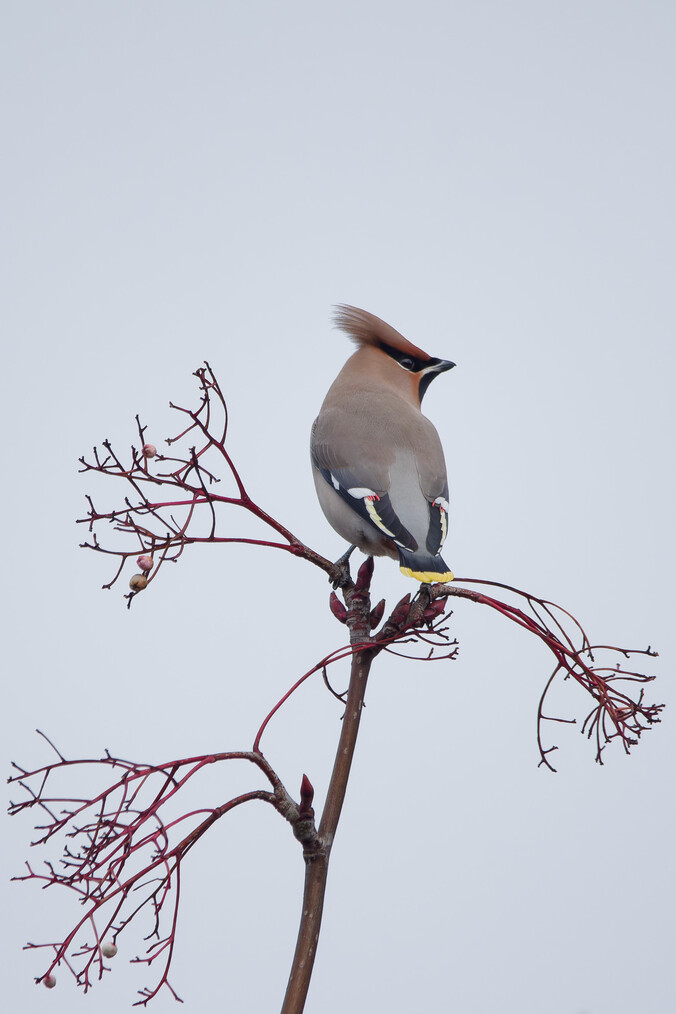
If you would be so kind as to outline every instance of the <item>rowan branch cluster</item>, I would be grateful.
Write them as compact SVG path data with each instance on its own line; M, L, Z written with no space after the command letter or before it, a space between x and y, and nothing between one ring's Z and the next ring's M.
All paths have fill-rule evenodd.
M122 480L127 491L121 507L108 511L97 511L91 496L87 495L89 509L85 518L78 519L78 523L87 525L92 539L81 544L85 548L111 556L118 564L113 576L102 588L111 588L120 577L126 565L135 559L140 571L132 576L127 600L130 607L135 596L154 580L165 563L177 561L188 545L240 543L284 550L308 560L332 576L335 565L308 548L278 521L267 513L251 499L225 445L228 431L228 409L221 388L209 364L194 372L199 382L200 402L196 410L169 403L170 407L185 418L186 426L174 436L166 439L168 447L181 443L185 448L182 457L159 453L157 447L145 439L147 429L136 415L139 447L132 445L125 463L107 439L102 442L102 449L94 446L91 459L80 457L81 472L94 472ZM220 534L219 511L227 505L241 508L255 517L274 533L275 539L255 538ZM99 541L98 530L104 522L126 538L112 547ZM220 494L217 488L222 480L219 471L235 485L233 495Z
M659 721L664 706L645 702L644 685L653 681L655 677L626 667L625 662L635 656L657 657L658 653L649 646L644 649L630 649L607 645L592 644L580 622L566 610L550 601L501 583L483 580L460 578L460 583L497 587L521 601L528 611L485 594L460 587L452 587L452 593L492 608L539 638L554 656L555 666L543 689L538 706L537 735L540 763L554 771L549 755L556 750L556 746L545 746L543 728L545 722L576 724L576 719L566 719L545 714L544 706L556 677L575 680L590 696L595 703L582 722L581 732L596 743L596 762L603 764L603 752L615 739L620 741L626 753L636 744L644 731ZM432 591L433 596L446 594L445 586L439 586Z
M430 659L441 650L444 658L454 658L458 648L444 625L444 601L430 605L429 595L422 593L411 603L408 594L397 606L373 638L361 630L352 643L333 651L304 674L274 706L257 731L252 749L191 757L154 764L125 760L106 752L102 759L68 760L42 732L58 759L31 771L13 763L16 773L8 780L22 789L26 798L10 804L10 815L37 809L44 821L35 825L40 834L31 845L61 844L62 854L59 862L46 861L38 868L26 863L27 873L12 879L72 890L85 910L61 941L27 944L27 949L46 949L51 955L43 973L35 980L49 987L55 983L55 969L64 965L85 992L111 968L106 962L117 954L118 942L132 921L146 917L145 952L132 957L131 962L161 967L153 987L143 987L136 1005L145 1005L164 987L181 1000L168 978L176 940L182 864L190 850L215 823L238 806L257 800L268 803L290 824L307 857L326 847L315 828L312 783L304 774L297 804L261 751L261 739L271 719L295 691L310 677L321 672L328 686L327 669L336 662L366 652L374 656L398 642L413 643L420 637L426 648L421 657ZM206 767L236 761L248 761L267 778L269 789L252 789L213 807L180 811L186 788ZM368 627L378 625L384 614L384 602L370 610L369 589L374 561L364 562L355 582L346 579L345 588L350 607L341 618L346 624L366 615ZM82 782L82 768L93 768L104 778L104 787L84 800L54 786L65 773L68 787ZM411 636L415 628L425 628L422 634ZM331 691L345 704L344 696Z
M37 807L46 822L35 825L41 835L31 845L44 845L53 839L64 840L62 856L58 866L49 861L37 870L27 863L27 873L14 880L34 881L46 886L60 885L74 892L85 911L62 941L27 945L29 949L45 948L53 953L48 967L36 981L50 984L56 966L65 965L85 991L109 969L105 962L117 954L118 940L133 920L146 914L149 927L146 952L131 959L135 963L162 965L156 985L140 991L143 1006L165 986L179 999L168 978L175 941L180 897L181 865L187 854L218 819L242 804L258 799L274 807L292 826L297 837L311 848L316 841L311 805L313 791L308 779L304 776L300 806L293 801L260 751L236 751L181 759L155 765L125 760L107 753L99 760L68 760L47 740L59 759L30 772L13 765L17 773L8 780L21 786L28 798L9 807L12 815ZM264 774L270 788L249 790L214 807L195 809L173 816L167 815L177 794L207 766L242 760L250 762ZM54 790L53 784L66 769L72 782L79 782L78 767L95 765L109 780L99 792L84 800Z
M98 759L69 760L45 737L58 758L31 770L15 765L11 781L23 790L24 798L9 807L12 815L33 810L40 814L36 846L61 845L61 860L49 860L14 879L68 888L82 904L83 913L61 941L26 945L50 954L38 981L52 987L56 967L65 966L86 992L105 973L122 937L128 943L130 924L146 922L145 949L131 960L158 969L154 985L140 990L139 1004L145 1005L164 987L179 999L168 978L176 941L182 862L213 824L238 806L258 800L269 804L288 822L301 845L310 877L305 894L320 917L328 858L345 791L371 661L384 652L422 661L455 660L459 646L449 633L450 600L460 597L492 609L540 640L554 657L554 668L545 683L538 706L537 739L541 764L554 771L550 756L557 747L544 743L545 722L575 723L575 719L553 717L544 711L549 692L558 678L575 680L591 698L593 706L580 725L583 733L594 741L599 764L607 746L618 739L627 753L647 728L659 721L662 706L645 702L645 685L655 678L630 667L631 657L657 655L650 647L637 651L592 643L580 623L567 611L545 599L498 582L458 578L451 584L421 586L415 596L405 595L387 617L384 599L372 606L369 595L374 561L368 558L353 581L346 562L332 563L306 545L251 499L227 449L228 412L223 393L208 363L196 372L201 397L195 410L172 405L186 423L166 444L178 447L176 457L160 453L146 438L146 428L136 416L139 448L133 446L124 461L107 440L81 463L83 471L121 480L125 492L119 507L98 512L91 497L85 523L92 538L82 546L115 560L114 576L103 586L110 589L133 559L140 571L131 576L128 605L155 579L166 562L177 562L189 544L245 543L283 550L322 569L335 586L328 603L332 613L349 630L349 642L329 653L294 682L261 723L250 750L225 752L153 764L124 760L109 753ZM319 829L315 826L312 785L305 775L296 802L261 751L261 740L270 721L308 679L321 676L329 690L345 707L338 752ZM262 774L267 784L206 808L190 809L186 788L208 767L245 760ZM303 921L283 1013L301 1011L308 982L307 953L315 947ZM240 537L223 528L223 507L243 509L264 525L263 538ZM342 659L351 662L349 690L336 690L327 670ZM85 770L97 772L103 785L84 798L77 789ZM112 545L98 533L105 527L121 537ZM230 485L230 493L219 493L222 478ZM485 589L499 589L504 598L496 598Z

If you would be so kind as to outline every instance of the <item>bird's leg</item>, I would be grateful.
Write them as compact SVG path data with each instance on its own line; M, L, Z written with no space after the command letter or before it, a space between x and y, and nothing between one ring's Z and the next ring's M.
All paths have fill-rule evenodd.
M417 593L412 603L408 618L409 622L414 626L418 627L423 625L423 619L425 611L429 606L431 601L431 586L427 583L421 583Z
M352 553L355 549L357 545L351 545L348 549L334 564L334 574L329 578L334 589L345 586L351 579L349 564L349 560Z

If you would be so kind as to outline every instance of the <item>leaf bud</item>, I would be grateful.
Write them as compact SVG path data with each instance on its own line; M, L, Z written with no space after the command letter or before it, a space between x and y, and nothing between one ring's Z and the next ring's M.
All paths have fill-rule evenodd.
M378 626L383 617L386 603L385 599L381 599L375 607L371 610L369 620L370 628L372 630Z
M330 599L330 608L332 613L340 622L345 623L347 618L347 610L343 603L339 599L335 592L331 592Z
M423 613L423 617L426 622L431 623L439 616L443 613L446 605L446 600L442 597L431 602L425 609Z
M355 583L355 591L360 592L365 591L369 588L374 569L374 560L372 556L369 556L360 567L357 575L357 579Z
M314 789L307 775L303 774L300 792L300 803L299 812L301 816L313 816L312 804L314 796Z
M410 594L406 594L395 607L390 617L388 622L398 626L404 623L408 617L410 609Z

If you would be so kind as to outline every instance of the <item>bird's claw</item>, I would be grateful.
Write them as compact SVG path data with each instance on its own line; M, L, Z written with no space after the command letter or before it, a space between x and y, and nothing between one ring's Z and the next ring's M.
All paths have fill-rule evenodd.
M334 590L345 586L351 581L349 562L350 557L356 546L352 544L348 549L333 565L333 572L328 576Z

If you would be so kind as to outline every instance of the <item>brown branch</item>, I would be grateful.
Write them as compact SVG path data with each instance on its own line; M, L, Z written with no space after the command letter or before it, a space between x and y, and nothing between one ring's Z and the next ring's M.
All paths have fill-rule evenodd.
M350 678L340 736L319 829L318 847L304 850L305 868L305 879L301 918L295 952L281 1014L302 1014L312 974L321 924L331 850L341 814L355 750L370 667L380 648L370 636L370 602L368 591L371 575L362 573L367 565L363 565L355 587L351 583L345 590L348 612L346 621L350 629L350 638L353 649Z

